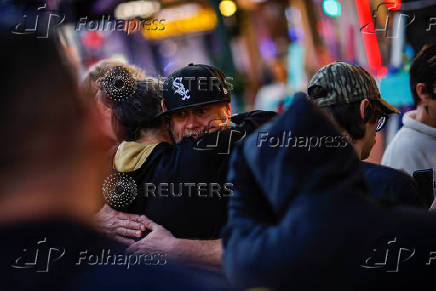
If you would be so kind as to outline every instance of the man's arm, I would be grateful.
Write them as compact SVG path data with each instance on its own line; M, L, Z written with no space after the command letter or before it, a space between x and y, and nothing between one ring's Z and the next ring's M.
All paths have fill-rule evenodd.
M285 231L277 232L278 228L276 218L266 198L261 196L262 190L258 188L256 180L246 162L243 152L243 143L234 149L229 168L229 180L233 185L233 195L230 200L228 222L223 231L223 244L225 249L223 259L223 265L226 275L233 284L246 288L261 286L268 286L265 276L279 273L267 271L277 269L275 262L280 262L281 258L271 258L268 249L277 251L272 254L284 255L280 250L288 248L282 248L286 241L281 241L277 238L289 231Z
M221 239L211 240L198 240L180 239L176 239L176 244L175 244L177 252L175 258L188 263L193 263L201 265L205 267L209 267L213 269L221 269L221 265L222 249Z
M141 254L153 252L162 252L166 255L179 261L201 265L205 267L217 270L221 268L221 264L222 248L220 239L214 240L195 240L175 238L168 230L149 219L144 220L144 226L151 231L146 237L132 244L128 247L127 252L135 254Z
M212 172L206 171L209 169L216 169L217 165L225 165L232 148L236 143L247 135L253 132L256 128L276 115L276 112L267 112L257 111L243 114L231 119L239 126L235 129L225 130L208 134L198 140L184 139L173 147L169 155L161 158L160 163L163 167L159 169L159 172L165 173L165 180L179 180L180 172L185 175L182 180L189 181L195 180L197 176L207 180L204 176L209 173L211 181L217 175L216 171ZM222 245L220 239L214 240L202 240L180 239L174 237L168 230L149 219L145 226L152 231L144 238L137 242L132 244L126 251L137 254L160 251L169 256L184 262L193 263L216 269L221 268ZM184 168L196 164L195 168L190 167L190 171L184 171ZM174 174L172 177L170 173Z

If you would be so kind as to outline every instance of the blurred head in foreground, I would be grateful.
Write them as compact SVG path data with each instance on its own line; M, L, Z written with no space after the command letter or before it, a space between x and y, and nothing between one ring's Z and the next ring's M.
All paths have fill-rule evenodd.
M342 62L335 62L323 67L315 73L308 86L308 95L321 107L325 109L349 137L354 146L359 157L363 160L369 157L371 150L375 144L376 140L376 132L382 129L390 113L400 113L396 108L389 104L386 100L382 99L374 78L365 70L361 67Z
M15 220L30 220L50 216L63 216L82 218L94 211L98 201L102 179L106 173L100 173L100 169L104 169L105 158L102 129L97 126L97 114L92 109L90 98L82 98L75 75L71 66L58 49L56 42L53 38L39 39L33 36L17 35L1 31L2 49L0 53L8 75L1 79L2 96L0 110L0 131L3 137L0 150L1 167L0 222Z

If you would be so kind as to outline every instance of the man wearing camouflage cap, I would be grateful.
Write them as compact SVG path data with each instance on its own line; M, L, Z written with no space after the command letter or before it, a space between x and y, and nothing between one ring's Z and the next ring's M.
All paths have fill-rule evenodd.
M375 80L368 72L361 67L342 62L336 62L325 66L315 73L308 86L308 94L313 101L328 112L340 127L353 145L358 156L362 160L367 159L376 141L376 133L382 129L390 113L400 113L397 109L382 99ZM362 162L366 180L374 197L384 202L413 206L422 206L422 202L418 198L416 187L413 180L410 176L396 170L367 162Z

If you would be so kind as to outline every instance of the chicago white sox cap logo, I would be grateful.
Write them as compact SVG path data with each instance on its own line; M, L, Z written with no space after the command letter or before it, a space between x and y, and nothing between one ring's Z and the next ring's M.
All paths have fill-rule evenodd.
M178 95L182 96L181 100L186 100L190 98L191 97L189 94L190 91L189 90L185 88L184 84L182 82L182 77L179 77L175 78L172 84L176 89L174 92L176 94L180 94Z

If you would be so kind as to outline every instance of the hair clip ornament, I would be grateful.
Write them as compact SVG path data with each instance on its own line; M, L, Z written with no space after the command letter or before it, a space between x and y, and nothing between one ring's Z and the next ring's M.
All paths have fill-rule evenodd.
M135 93L136 87L135 79L133 77L127 69L121 66L116 66L107 72L103 78L99 81L102 89L107 96L116 102L120 102L126 100L127 98Z

